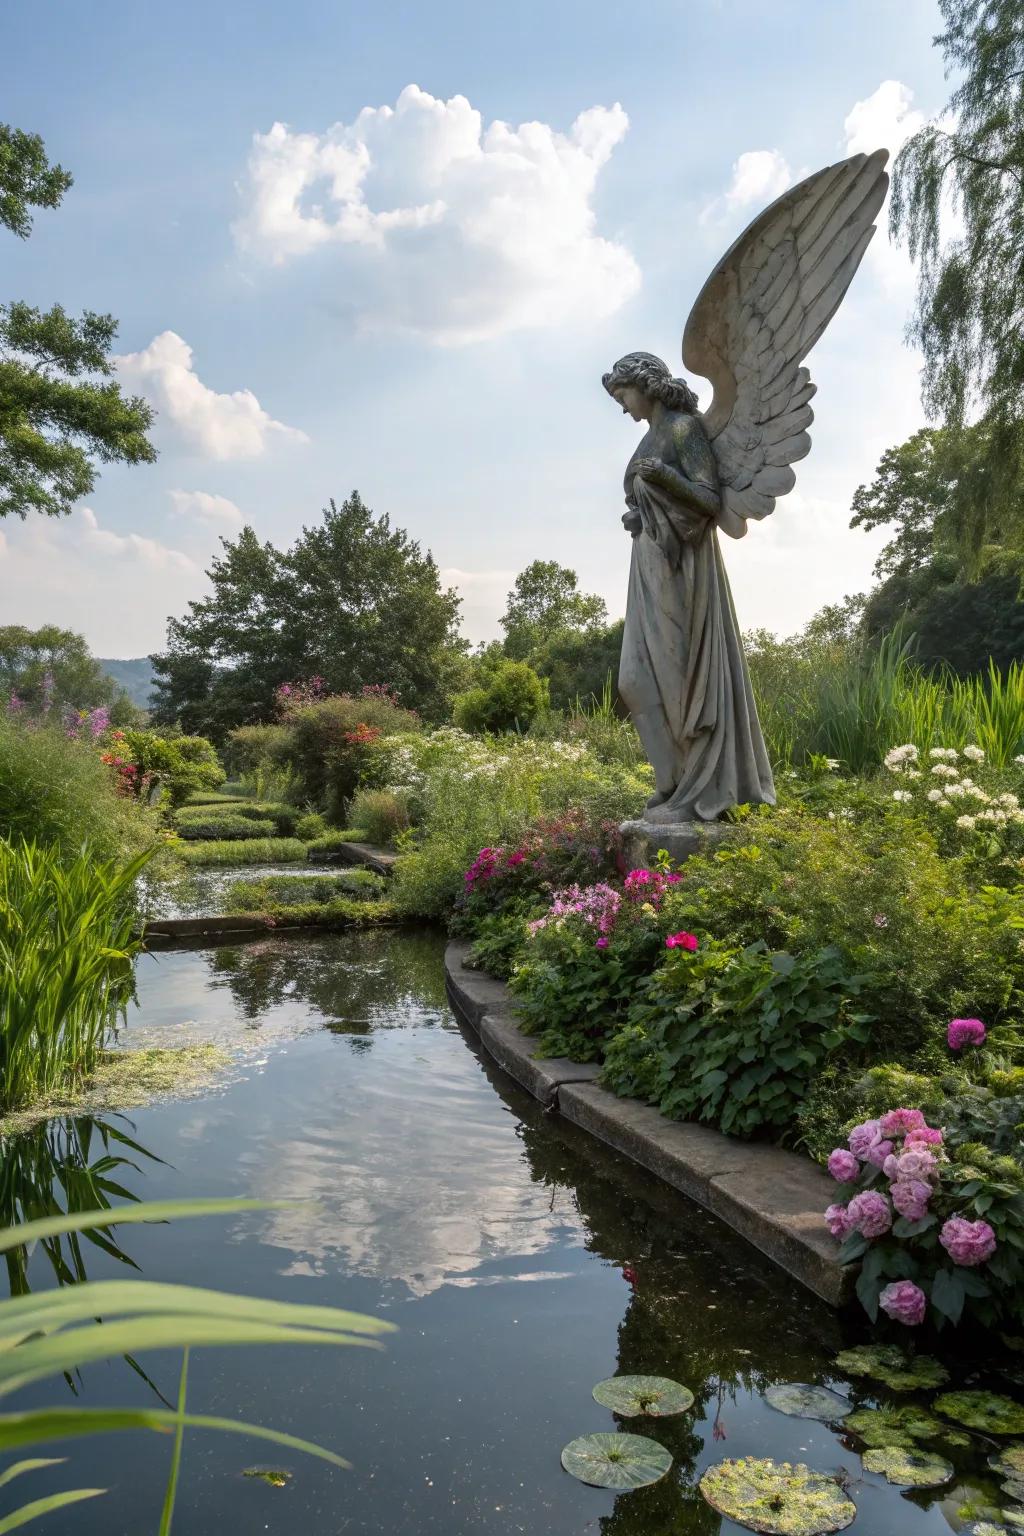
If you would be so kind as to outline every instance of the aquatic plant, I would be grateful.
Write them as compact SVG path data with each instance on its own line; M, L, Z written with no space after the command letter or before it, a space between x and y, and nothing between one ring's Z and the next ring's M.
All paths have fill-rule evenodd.
M819 1536L844 1529L854 1520L857 1510L835 1478L809 1469L803 1464L777 1463L772 1460L750 1458L727 1460L709 1467L700 1479L700 1490L707 1503L721 1514L751 1530L770 1536Z
M822 1386L799 1383L783 1383L768 1388L764 1393L764 1399L773 1409L790 1416L829 1422L844 1420L852 1408L848 1399Z
M909 1355L903 1350L893 1345L875 1344L856 1346L837 1354L835 1364L838 1369L852 1376L867 1376L881 1381L895 1391L908 1391L941 1387L948 1381L948 1371L937 1359L926 1355Z
M672 1455L656 1442L645 1437L623 1433L595 1433L572 1440L561 1452L561 1464L568 1473L589 1485L623 1491L642 1487L659 1481L669 1470L672 1464Z
M917 1440L936 1438L948 1433L948 1427L928 1412L915 1406L861 1408L849 1414L843 1424L844 1431L853 1431L869 1448L882 1449L893 1447L912 1448Z
M884 1476L888 1482L901 1486L914 1487L938 1486L951 1480L954 1474L954 1466L943 1458L934 1454L892 1445L887 1447L869 1449L864 1452L862 1459L865 1470Z
M665 1417L678 1415L693 1406L694 1394L685 1386L668 1378L640 1375L623 1375L610 1378L595 1385L592 1392L595 1401L623 1417L647 1416L652 1417Z
M170 1536L186 1428L216 1430L263 1439L343 1467L349 1465L338 1454L312 1442L246 1422L190 1412L186 1404L189 1355L191 1347L257 1344L373 1345L394 1326L375 1318L330 1307L278 1302L144 1280L89 1282L0 1302L0 1396L112 1356L135 1355L150 1349L183 1348L177 1408L88 1408L77 1406L0 1412L0 1452L18 1451L58 1440L137 1429L173 1434L170 1468L158 1536ZM0 1253L63 1233L83 1232L117 1225L268 1208L264 1200L142 1202L110 1210L64 1213L0 1231ZM50 1494L6 1515L2 1526L11 1531L37 1517L103 1494L104 1489L80 1488ZM4 1483L57 1462L33 1457L6 1468Z
M187 865L233 865L237 864L306 862L308 850L314 850L315 844L304 843L298 838L282 837L261 837L254 840L245 840L244 845L232 840L219 840L184 842L175 850Z
M971 1428L998 1435L1024 1435L1024 1406L1004 1395L978 1390L969 1390L940 1395L935 1401L934 1408L943 1415Z

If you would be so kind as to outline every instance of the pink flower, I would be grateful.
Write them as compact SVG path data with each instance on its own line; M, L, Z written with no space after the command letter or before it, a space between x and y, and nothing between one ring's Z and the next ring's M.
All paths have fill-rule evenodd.
M943 1142L943 1133L941 1129L924 1126L908 1133L904 1145L906 1151L912 1147L929 1146L941 1146Z
M848 1143L851 1151L859 1158L865 1158L871 1146L880 1139L880 1122L876 1119L864 1122L854 1127L849 1134Z
M955 1263L964 1266L976 1266L988 1260L995 1251L997 1244L995 1234L991 1226L983 1220L974 1221L954 1216L945 1222L940 1233L940 1242Z
M595 943L595 948L600 949L606 949L609 945L609 941L607 937L603 936L597 939Z
M882 1291L879 1297L879 1306L892 1319L909 1326L917 1326L924 1321L927 1303L925 1293L911 1281L904 1280L887 1285Z
M665 946L670 949L675 948L681 948L694 953L698 948L698 940L696 936L683 931L667 936Z
M928 1205L932 1192L931 1186L926 1182L916 1179L895 1181L890 1192L893 1205L900 1215L911 1221L921 1220L927 1213Z
M901 1180L918 1179L928 1179L933 1175L937 1166L937 1158L926 1148L915 1146L903 1151L896 1160L896 1177Z
M827 1164L829 1173L839 1182L848 1182L856 1178L860 1170L860 1163L853 1153L843 1148L836 1148L830 1153Z
M882 1137L904 1135L914 1130L924 1128L926 1123L923 1113L919 1109L899 1108L888 1112L881 1117L879 1124L879 1132Z
M955 1051L960 1051L965 1045L973 1045L980 1046L986 1038L986 1027L980 1019L955 1019L950 1022L947 1031L947 1041L950 1048Z
M825 1219L832 1237L843 1241L852 1229L846 1206L839 1204L832 1204L825 1210Z
M847 1211L851 1226L869 1240L881 1236L891 1229L892 1221L891 1210L887 1199L876 1190L866 1190L854 1197L848 1205Z
M893 1153L893 1142L889 1140L881 1140L873 1143L869 1148L866 1154L866 1160L879 1169L883 1168L886 1160Z

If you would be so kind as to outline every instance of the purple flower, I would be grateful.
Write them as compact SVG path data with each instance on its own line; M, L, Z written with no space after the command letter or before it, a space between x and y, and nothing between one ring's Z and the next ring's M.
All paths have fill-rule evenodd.
M925 1181L917 1179L898 1180L893 1184L890 1192L893 1205L900 1215L911 1221L921 1220L927 1213L928 1205L932 1192L931 1186Z
M991 1226L985 1220L971 1221L962 1217L953 1216L945 1222L940 1233L940 1242L954 1262L959 1265L973 1267L981 1264L990 1258L995 1251L997 1244L995 1234Z
M879 1306L892 1319L909 1326L917 1326L923 1322L926 1310L927 1300L924 1292L911 1281L905 1280L886 1285L879 1297Z
M869 1148L866 1154L866 1160L874 1166L880 1169L884 1166L886 1160L892 1153L895 1145L889 1140L881 1140L873 1143Z
M950 1048L955 1051L960 1051L965 1045L973 1045L980 1046L986 1038L986 1027L980 1019L953 1019L949 1024L947 1032L947 1041Z
M926 1147L913 1146L901 1152L896 1163L896 1177L901 1180L916 1179L928 1180L934 1173L937 1166L937 1159Z
M844 1240L852 1229L852 1225L849 1218L847 1207L840 1204L831 1204L825 1211L825 1218L832 1236L837 1239Z
M828 1170L832 1177L839 1182L849 1182L856 1178L860 1170L860 1163L853 1153L843 1148L836 1148L830 1154L827 1162Z
M882 1137L889 1137L906 1134L911 1131L923 1128L926 1123L923 1113L919 1109L899 1108L888 1112L881 1117L879 1124L879 1132Z
M880 1139L880 1122L876 1119L864 1122L854 1127L849 1134L848 1143L851 1151L859 1158L865 1158L871 1146Z
M609 941L607 937L603 936L597 939L595 943L595 948L600 949L606 949L609 945Z
M891 1229L892 1221L891 1209L885 1196L874 1190L867 1190L855 1196L850 1202L847 1211L851 1226L869 1240L879 1237Z

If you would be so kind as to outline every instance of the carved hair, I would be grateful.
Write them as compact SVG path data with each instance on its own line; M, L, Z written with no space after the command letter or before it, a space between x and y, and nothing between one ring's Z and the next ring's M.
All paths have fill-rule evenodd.
M649 397L671 409L682 410L692 414L696 412L698 397L685 381L672 376L666 364L656 356L645 352L633 352L619 359L610 372L603 375L602 384L613 397L616 389L632 385Z

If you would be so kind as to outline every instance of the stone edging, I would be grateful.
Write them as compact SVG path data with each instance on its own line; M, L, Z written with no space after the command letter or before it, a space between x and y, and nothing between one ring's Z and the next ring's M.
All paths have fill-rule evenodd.
M500 981L462 966L470 945L454 940L446 948L445 965L448 994L459 1016L472 1028L496 1063L540 1101L708 1209L826 1302L839 1307L852 1296L856 1267L839 1264L836 1245L825 1227L822 1213L834 1196L835 1185L826 1173L803 1156L764 1144L740 1142L706 1126L670 1121L651 1106L620 1098L598 1085L598 1067L534 1055L534 1042L517 1027L509 991Z

